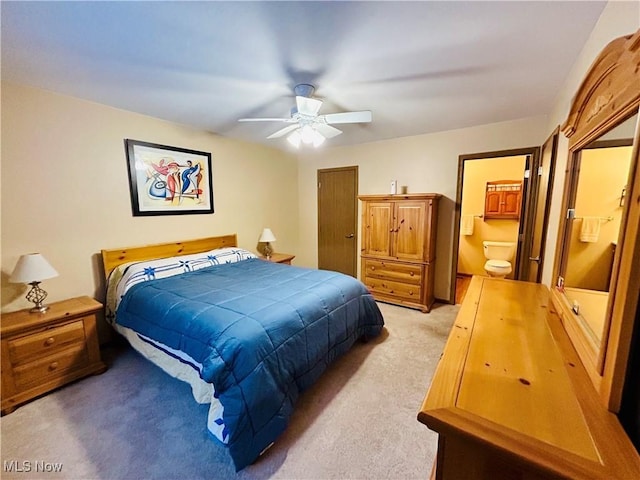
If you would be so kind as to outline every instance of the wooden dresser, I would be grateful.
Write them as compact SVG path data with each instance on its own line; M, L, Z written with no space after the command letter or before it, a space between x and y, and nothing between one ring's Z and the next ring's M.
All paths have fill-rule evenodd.
M436 232L440 194L403 194L401 195L372 195L358 196L362 203L362 223L361 280L377 300L418 309L428 313L434 301L434 279Z
M539 284L475 276L471 283L451 332L427 395L417 419L439 434L437 459L431 477L442 480L560 479L640 479L640 457L623 430L616 416L603 405L551 305L547 288Z
M86 375L105 372L107 366L101 361L96 328L96 314L104 306L90 297L79 297L50 304L50 308L44 313L31 313L27 310L3 314L0 333L1 339L2 414L10 413L19 405L33 398Z

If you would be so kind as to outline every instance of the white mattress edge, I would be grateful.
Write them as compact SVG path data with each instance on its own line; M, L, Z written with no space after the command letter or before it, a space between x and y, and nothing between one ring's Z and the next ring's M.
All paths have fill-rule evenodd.
M224 408L218 399L214 397L215 387L201 379L197 370L191 365L196 365L201 369L201 365L183 352L174 349L154 340L139 334L133 330L116 324L115 327L118 332L127 339L131 346L143 356L171 376L189 384L195 401L200 404L210 404L207 425L209 431L224 444L228 442L223 433L225 426L222 420ZM183 362L166 352L170 352L174 355L183 358Z

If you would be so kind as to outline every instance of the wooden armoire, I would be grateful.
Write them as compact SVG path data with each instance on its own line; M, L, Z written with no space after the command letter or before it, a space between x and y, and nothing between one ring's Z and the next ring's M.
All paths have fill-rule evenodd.
M427 193L417 194L381 195L364 195L358 197L362 202L362 213L361 280L377 300L418 309L424 312L429 312L434 301L434 278L436 235L440 194Z

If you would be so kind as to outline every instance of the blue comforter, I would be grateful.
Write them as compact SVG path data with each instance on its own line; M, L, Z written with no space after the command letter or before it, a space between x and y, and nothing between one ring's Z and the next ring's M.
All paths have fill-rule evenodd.
M360 338L366 339L378 335L384 324L382 316L372 297L361 282L351 277L335 272L307 269L250 259L235 263L216 266L167 278L137 284L126 293L117 310L117 322L166 345L183 351L202 364L201 378L214 385L216 393L224 408L224 421L230 435L228 444L236 469L240 470L254 461L285 429L299 394L317 380L331 362L346 351Z

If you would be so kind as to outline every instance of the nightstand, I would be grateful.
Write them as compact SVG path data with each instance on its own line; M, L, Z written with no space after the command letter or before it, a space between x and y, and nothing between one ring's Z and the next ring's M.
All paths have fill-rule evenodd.
M286 254L282 253L273 253L269 259L263 256L258 257L263 260L269 261L275 263L279 263L291 265L291 261L295 258L295 255Z
M18 406L40 395L73 381L91 374L103 373L107 367L101 360L96 325L96 314L103 309L102 304L89 297L80 297L50 304L46 313L29 313L28 309L2 315L0 330L1 340L1 377L2 381L1 404L1 414L10 413Z

